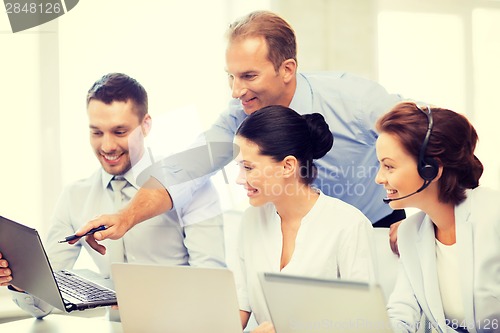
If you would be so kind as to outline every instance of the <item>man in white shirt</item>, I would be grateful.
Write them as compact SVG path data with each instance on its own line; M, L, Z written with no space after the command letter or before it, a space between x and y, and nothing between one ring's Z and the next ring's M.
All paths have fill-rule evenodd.
M66 187L60 197L53 214L46 244L46 250L54 270L72 268L80 254L82 247L86 248L103 277L110 277L110 262L127 262L154 263L172 265L187 265L203 267L225 267L223 225L218 195L212 184L208 183L195 192L191 202L178 211L173 210L151 218L149 222L132 229L125 237L117 240L110 240L97 244L92 236L86 237L86 241L78 240L68 243L57 242L74 233L89 220L102 214L114 213L127 203L139 188L135 178L139 173L153 162L151 154L144 146L144 139L151 129L151 117L148 113L148 104L147 93L140 83L125 74L111 72L95 82L89 91L87 97L87 111L89 120L90 144L102 167L88 178L76 182ZM9 284L12 273L8 266L8 258L3 258L0 253L0 285L7 285L12 292L13 300L22 308L37 318L43 317L51 312L52 306L20 290ZM98 249L98 253L91 248L89 242ZM123 190L115 186L120 182Z

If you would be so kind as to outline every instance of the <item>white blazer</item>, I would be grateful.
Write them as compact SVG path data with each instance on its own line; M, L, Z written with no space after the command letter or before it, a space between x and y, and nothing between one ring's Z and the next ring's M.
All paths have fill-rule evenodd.
M484 188L477 188L466 192L467 197L464 202L455 207L456 237L461 271L458 277L464 306L466 322L469 332L500 332L500 192ZM436 265L435 237L433 224L425 213L421 212L408 218L398 228L398 245L400 253L400 268L395 288L388 301L388 313L396 332L414 332L418 327L422 311L438 332L456 332L447 325L441 300Z

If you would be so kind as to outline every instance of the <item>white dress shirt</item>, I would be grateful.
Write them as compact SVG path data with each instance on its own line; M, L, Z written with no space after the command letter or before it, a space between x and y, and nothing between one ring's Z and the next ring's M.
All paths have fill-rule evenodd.
M193 200L180 211L173 210L153 218L135 226L124 235L123 239L125 255L128 262L173 265L187 265L203 267L225 267L223 222L217 192L210 181L195 192ZM115 213L113 194L109 183L113 177L101 168L88 178L75 182L64 189L57 203L51 222L45 246L53 270L72 269L83 247L87 250L103 277L110 277L111 252L114 248L108 245L115 240L106 240L100 243L107 247L107 253L103 256L91 248L83 238L77 244L58 243L58 241L75 232L97 215ZM51 306L25 293L12 292L14 301L22 308L39 318L51 312ZM145 155L133 169L129 171L123 176L137 189L134 176L147 163ZM202 222L181 226L178 215L185 219Z

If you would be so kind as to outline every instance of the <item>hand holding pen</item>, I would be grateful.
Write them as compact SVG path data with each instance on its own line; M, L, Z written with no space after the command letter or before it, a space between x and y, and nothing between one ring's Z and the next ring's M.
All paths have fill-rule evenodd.
M63 240L59 240L58 243L70 242L71 241L76 240L82 237L93 234L98 231L101 231L106 229L106 226L102 225L101 226L94 228L90 230L84 234L79 236L75 234L65 237Z
M94 229L102 226L106 226L105 230L98 231L85 237L87 244L100 254L104 255L106 252L106 247L102 244L100 242L106 239L116 240L121 238L127 231L135 225L132 220L134 214L127 212L125 209L115 214L106 214L100 215L91 220L80 228L75 234L83 236ZM78 240L69 241L69 244L75 244Z

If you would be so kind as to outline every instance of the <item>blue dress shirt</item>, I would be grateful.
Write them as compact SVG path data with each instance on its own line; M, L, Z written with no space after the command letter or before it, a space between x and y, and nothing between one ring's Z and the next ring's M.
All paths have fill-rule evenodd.
M385 196L385 190L374 181L378 168L375 147L377 136L375 129L376 120L398 102L402 100L401 96L389 93L378 83L345 72L297 73L297 87L293 98L289 107L301 114L319 113L324 116L334 136L334 147L322 158L315 162L318 168L318 177L314 183L325 194L342 200L358 208L374 223L393 212L382 200ZM229 103L229 107L200 139L209 144L201 145L191 151L187 151L161 161L142 176L145 178L152 176L159 180L169 191L175 207L182 206L191 200L191 193L212 174L234 159L237 148L232 145L234 135L238 127L246 117L239 99L234 99Z

